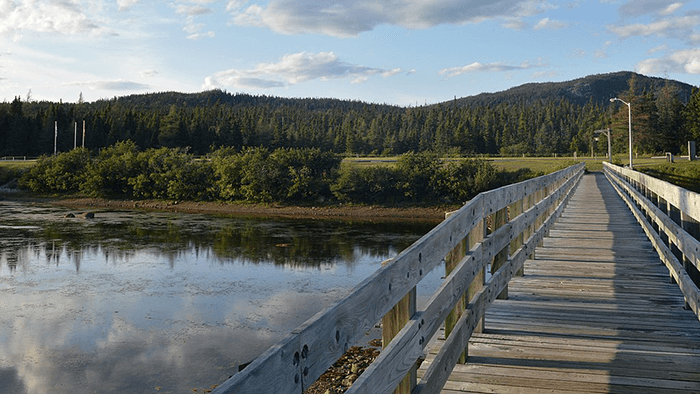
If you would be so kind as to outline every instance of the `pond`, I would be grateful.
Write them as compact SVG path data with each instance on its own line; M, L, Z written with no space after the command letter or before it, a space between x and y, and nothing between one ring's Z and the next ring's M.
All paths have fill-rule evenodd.
M346 294L379 267L382 261L392 257L435 226L429 223L381 223L250 218L132 211L96 211L94 219L63 218L69 211L48 205L0 201L0 391L15 393L184 393L201 392L233 375L240 364L249 362L300 324ZM438 285L445 268L438 268L421 283L419 298Z

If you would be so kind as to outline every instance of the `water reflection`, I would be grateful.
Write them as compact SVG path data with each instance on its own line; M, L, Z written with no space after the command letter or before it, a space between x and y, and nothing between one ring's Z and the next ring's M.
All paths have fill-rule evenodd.
M269 220L135 212L98 212L95 220L64 219L65 210L40 205L0 202L0 392L25 393L137 392L190 393L195 387L201 390L227 379L240 363L247 362L318 311L331 304L376 269L381 261L393 256L431 228L431 224L357 224L335 221Z

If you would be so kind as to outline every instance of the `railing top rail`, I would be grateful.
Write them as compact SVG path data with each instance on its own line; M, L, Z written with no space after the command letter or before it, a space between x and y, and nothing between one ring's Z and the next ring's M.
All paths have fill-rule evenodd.
M692 235L686 232L684 228L651 202L638 190L624 178L625 174L632 175L629 170L621 171L613 166L606 167L607 175L611 182L633 213L657 251L660 258L668 268L671 276L678 285L684 295L687 305L700 318L700 290L691 278L683 263L687 262L697 269L700 268L700 242ZM650 181L656 179L641 173L642 177L628 177L642 184L639 180ZM679 257L672 252L668 244L673 244L683 256ZM638 203L643 207L644 213L636 206L634 202ZM665 234L667 243L662 240L661 234ZM671 184L676 189L685 190ZM657 229L652 226L653 222Z
M399 254L388 264L381 267L358 285L345 297L307 321L259 357L244 370L215 389L213 393L254 392L262 387L267 391L278 393L301 393L347 351L350 345L360 340L368 330L434 268L440 264L448 253L479 223L487 216L541 189L561 180L570 178L582 170L584 162L565 169L540 177L479 194L417 241Z
M670 183L630 169L617 166L604 162L604 168L629 178L642 185L677 208L696 221L700 221L700 194L688 190L676 185Z

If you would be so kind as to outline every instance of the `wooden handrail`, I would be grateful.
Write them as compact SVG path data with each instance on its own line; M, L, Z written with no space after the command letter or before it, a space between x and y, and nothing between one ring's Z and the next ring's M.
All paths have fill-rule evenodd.
M462 338L471 334L495 296L505 289L510 278L518 271L557 217L583 172L584 164L580 163L564 170L480 194L355 287L350 294L310 319L260 356L245 369L216 388L212 393L301 393L307 388L403 298L461 242L489 216L514 204L537 195L540 190L552 191L515 217L474 245L451 272L423 309L417 311L377 358L349 389L347 393L391 393L422 355L429 341L465 292L479 271L504 250L510 250L511 243L525 233L529 237L492 276L485 286L470 300L465 314L461 316L450 338ZM424 378L414 391L432 393L433 382ZM451 371L465 346L465 342L453 362L450 354L444 367Z
M630 208L655 248L660 258L668 268L672 280L678 284L685 297L687 307L693 310L696 316L700 317L700 291L697 278L693 280L691 273L695 276L700 266L700 245L697 222L700 218L700 195L669 183L635 171L604 163L604 172L620 195ZM680 211L675 220L668 214L675 210ZM657 201L656 205L652 200Z

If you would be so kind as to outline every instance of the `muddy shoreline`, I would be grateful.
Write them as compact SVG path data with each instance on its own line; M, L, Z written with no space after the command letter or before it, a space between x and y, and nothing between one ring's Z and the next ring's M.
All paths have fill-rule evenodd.
M117 209L130 210L134 209L171 212L262 217L293 218L306 219L333 219L367 221L414 221L438 223L443 220L446 212L452 211L458 208L454 206L428 207L393 207L329 205L321 206L290 206L275 204L237 204L221 202L207 202L139 200L113 200L97 198L57 198L45 200L54 205L80 210Z

